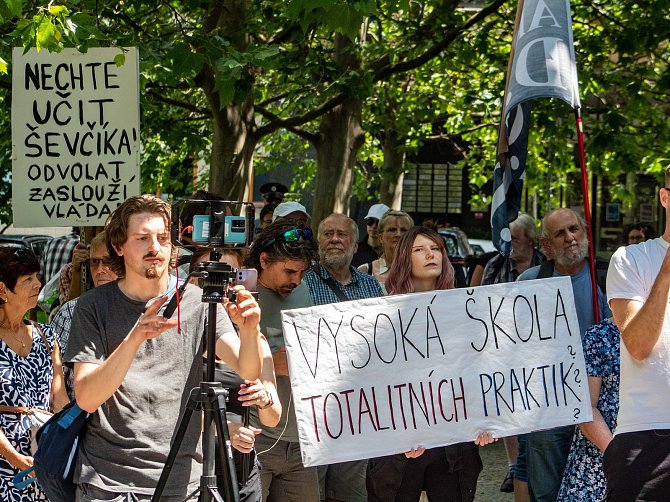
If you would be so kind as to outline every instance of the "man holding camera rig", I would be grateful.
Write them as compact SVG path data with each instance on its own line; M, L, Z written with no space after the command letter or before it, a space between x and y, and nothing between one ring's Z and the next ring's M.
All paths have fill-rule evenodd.
M313 306L309 290L302 280L305 274L317 257L317 246L310 229L295 221L282 219L273 223L258 234L245 260L245 265L258 271L259 304L261 308L261 331L266 335L272 352L277 383L277 391L282 408L281 418L277 427L266 427L262 425L252 411L252 425L262 429L262 434L256 438L256 450L262 466L261 479L264 501L301 502L320 500L317 471L315 467L304 467L302 462L294 406L291 401L291 389L286 351L283 338L280 311Z
M106 242L111 258L111 268L121 278L92 290L81 297L74 313L70 337L64 360L74 364L76 398L80 408L93 413L80 446L75 475L78 501L87 502L109 500L149 500L157 484L170 448L171 440L192 388L197 387L203 376L202 339L209 305L201 301L201 290L188 284L180 301L180 323L160 315L161 306L175 293L176 280L168 274L173 251L170 236L170 205L153 195L130 197L111 214L106 225ZM216 321L216 354L244 379L255 380L261 373L262 350L259 326L260 310L251 293L237 286L237 303L223 303L228 314L221 312ZM198 486L201 473L200 437L202 426L199 412L191 418L161 500L181 501ZM231 324L230 319L239 327L239 338Z

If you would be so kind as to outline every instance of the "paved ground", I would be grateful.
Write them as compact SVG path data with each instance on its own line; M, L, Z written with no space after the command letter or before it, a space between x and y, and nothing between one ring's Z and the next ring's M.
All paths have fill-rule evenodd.
M478 502L512 502L514 499L512 493L503 493L499 491L500 485L505 477L507 472L508 466L503 441L501 440L493 444L480 448L480 454L484 467L478 481L477 491L475 501Z

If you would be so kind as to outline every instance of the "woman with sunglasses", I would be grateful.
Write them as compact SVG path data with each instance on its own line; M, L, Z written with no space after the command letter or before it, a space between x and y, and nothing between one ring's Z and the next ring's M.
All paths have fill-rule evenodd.
M0 247L0 499L4 502L20 502L48 500L35 482L21 492L14 487L13 478L18 472L31 466L33 462L31 450L31 410L56 411L69 402L65 390L59 348L56 338L49 326L29 322L24 319L27 313L36 306L41 284L37 276L40 271L38 259L29 250Z
M401 238L414 224L412 217L408 214L402 211L389 210L381 218L378 225L378 233L380 242L383 250L380 257L372 262L358 267L360 271L374 276L383 287L387 278L395 256L396 246Z
M464 502L474 500L478 475L483 467L477 447L495 441L489 432L479 434L474 443L464 443L427 449L419 448L400 454L369 460L367 475L368 501L372 502L391 501L418 501L422 491L426 491L429 501ZM390 295L450 289L455 285L455 271L449 260L443 239L434 230L416 226L408 230L399 241L395 250L395 258L386 278L386 287Z

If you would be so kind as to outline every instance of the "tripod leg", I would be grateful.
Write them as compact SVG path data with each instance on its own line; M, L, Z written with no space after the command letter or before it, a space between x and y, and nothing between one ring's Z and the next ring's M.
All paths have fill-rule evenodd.
M212 418L216 426L217 436L220 448L220 454L219 459L225 467L224 470L224 488L227 502L239 502L240 500L235 467L227 424L225 403L226 395L222 389L209 389L214 396L213 402L216 403Z
M171 447L156 488L151 500L153 502L159 502L161 498L164 489L166 485L172 468L190 421L193 412L197 405L197 401L196 397L200 390L196 388L191 391L186 408L182 417L181 417L177 431L174 437L174 441Z

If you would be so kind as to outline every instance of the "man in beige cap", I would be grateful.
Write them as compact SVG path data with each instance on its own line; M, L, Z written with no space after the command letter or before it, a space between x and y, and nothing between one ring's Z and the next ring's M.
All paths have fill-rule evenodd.
M293 201L289 202L284 202L277 205L273 213L273 223L279 219L292 220L292 222L302 224L302 226L306 226L310 216L307 212L305 206L304 206L298 202Z

